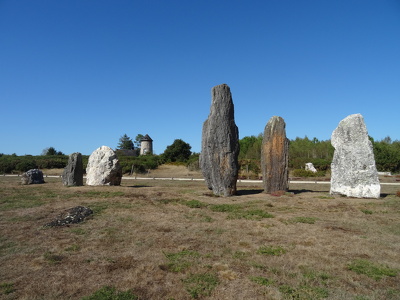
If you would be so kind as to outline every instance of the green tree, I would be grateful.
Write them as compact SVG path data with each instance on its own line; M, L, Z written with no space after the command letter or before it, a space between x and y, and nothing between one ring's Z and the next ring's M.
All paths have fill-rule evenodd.
M53 147L48 147L44 149L43 150L41 154L45 156L54 155L63 155L65 154L60 151L58 151Z
M133 141L134 145L134 146L136 149L140 149L141 147L141 141L144 136L143 134L138 134L136 137L134 143Z
M392 142L391 138L389 136L379 141L375 141L372 139L374 153L376 165L378 171L389 171L395 173L400 172L400 141L396 140Z
M162 155L163 159L167 162L186 162L189 158L191 155L191 146L187 143L180 139L176 139L173 143L173 144L168 146Z
M134 146L133 142L131 138L125 134L119 139L119 142L117 148L120 149L130 150L134 148Z

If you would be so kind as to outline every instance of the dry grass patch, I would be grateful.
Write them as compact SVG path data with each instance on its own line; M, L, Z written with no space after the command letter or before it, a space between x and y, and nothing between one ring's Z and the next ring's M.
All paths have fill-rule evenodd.
M400 299L399 274L400 201L392 187L382 186L384 197L378 200L349 198L329 195L329 185L314 184L290 185L290 193L278 197L262 193L261 185L238 183L239 196L226 198L210 196L203 182L190 181L124 180L120 187L63 187L59 178L48 178L45 184L33 186L22 186L16 177L0 177L0 299L97 299L112 297L119 299L386 299ZM42 227L62 211L78 205L87 206L94 211L93 217L79 224L55 228Z

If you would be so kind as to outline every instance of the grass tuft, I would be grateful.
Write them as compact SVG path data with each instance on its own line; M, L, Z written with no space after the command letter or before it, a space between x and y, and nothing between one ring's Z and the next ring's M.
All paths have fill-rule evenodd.
M311 217L305 217L299 216L301 217L296 217L289 220L290 223L298 223L311 224L315 224L315 223L318 219L319 218Z
M91 295L86 297L84 297L80 300L135 300L140 299L135 295L134 295L132 291L118 292L115 287L109 286L105 286L95 292Z
M324 299L328 297L329 293L327 289L320 287L316 287L308 285L302 285L298 287L292 287L288 285L282 285L279 287L279 291L283 294L289 299L307 300L311 299L315 300L320 299Z
M212 273L206 273L204 274L190 274L187 278L182 280L186 290L190 294L192 298L197 299L201 297L210 296L213 289L219 284L219 280L216 274Z
M272 283L273 285L273 281L268 279L268 278L263 277L259 276L253 276L255 277L250 277L250 280L260 285L267 286L271 285Z
M355 260L349 264L348 265L348 269L353 271L357 273L358 274L363 274L367 276L376 280L380 280L381 279L385 276L394 277L397 275L398 271L394 269L392 269L386 266L375 264L374 263L364 259L357 259L359 260Z
M190 200L188 201L181 202L185 205L191 208L200 208L205 207L208 205L200 201L196 200Z
M7 295L12 293L16 291L16 289L14 287L14 283L10 283L6 282L0 284L0 288L1 294Z
M201 257L199 253L195 251L184 250L176 253L164 253L164 254L168 261L167 265L160 266L161 269L164 269L171 272L177 273L182 272L188 269L192 264L194 258L196 258Z
M284 254L288 251L287 250L280 246L263 246L258 249L257 253L264 255L277 256L279 256Z

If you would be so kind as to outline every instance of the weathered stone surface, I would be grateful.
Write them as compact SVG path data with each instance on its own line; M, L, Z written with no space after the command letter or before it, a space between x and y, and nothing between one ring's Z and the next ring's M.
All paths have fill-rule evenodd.
M229 86L225 84L212 87L212 100L209 117L203 124L202 137L202 149L200 157L200 166L208 188L212 190L215 195L226 196L233 196L236 192L236 185L239 167L238 161L239 147L239 139L238 129L234 120L234 107Z
M64 226L66 225L79 223L84 221L85 219L93 214L93 212L90 208L82 206L77 206L63 212L59 215L52 221L44 225L46 227Z
M29 184L41 184L45 182L44 180L42 171L38 169L30 169L22 175L21 180L22 184L26 185Z
M101 185L120 185L122 177L122 169L119 163L116 153L110 148L106 146L102 146L95 150L89 157L88 164L86 170L86 184L94 186Z
M374 157L372 144L369 139L367 129L361 114L354 114L347 117L341 121L336 129L332 132L331 142L335 150L333 160L331 166L331 185L330 194L341 194L349 197L364 198L380 198L380 185Z
M310 171L314 173L318 172L317 171L314 166L313 163L309 162L311 163L306 163L305 165L305 169L306 171Z
M62 176L62 181L65 186L82 186L83 184L83 166L82 157L81 153L77 152L76 153L72 153L69 157L68 163L66 167L64 169Z
M264 133L261 154L261 163L263 179L264 192L269 193L275 193L281 191L288 191L288 161L289 141L286 137L286 131L285 129L286 125L282 117L273 116L268 122L264 130Z

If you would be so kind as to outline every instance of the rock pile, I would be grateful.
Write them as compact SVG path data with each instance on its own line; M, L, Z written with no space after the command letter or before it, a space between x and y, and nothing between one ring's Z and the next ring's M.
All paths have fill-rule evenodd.
M200 157L200 166L208 188L216 195L225 196L233 196L236 192L236 185L239 167L238 161L239 147L238 129L234 120L234 107L229 86L225 84L212 87L212 102L208 119L204 122L202 132L202 149Z
M44 225L47 227L64 226L66 225L79 223L83 221L88 217L93 214L93 212L90 208L82 206L78 206L67 210L62 213L56 217L56 219Z
M332 132L331 142L335 150L333 160L331 166L331 185L330 194L341 194L349 197L364 198L380 198L380 185L374 157L372 144L369 138L365 123L361 114L354 114L347 117L341 121L336 129Z
M101 146L92 153L89 157L88 164L86 170L86 184L91 186L106 185L120 185L122 177L122 169L119 163L116 153L109 147L105 146Z
M282 117L273 116L268 122L264 130L264 133L261 152L261 165L263 178L264 192L269 193L276 193L280 191L288 191L288 163L289 141L286 137L286 133L285 129L286 125Z

